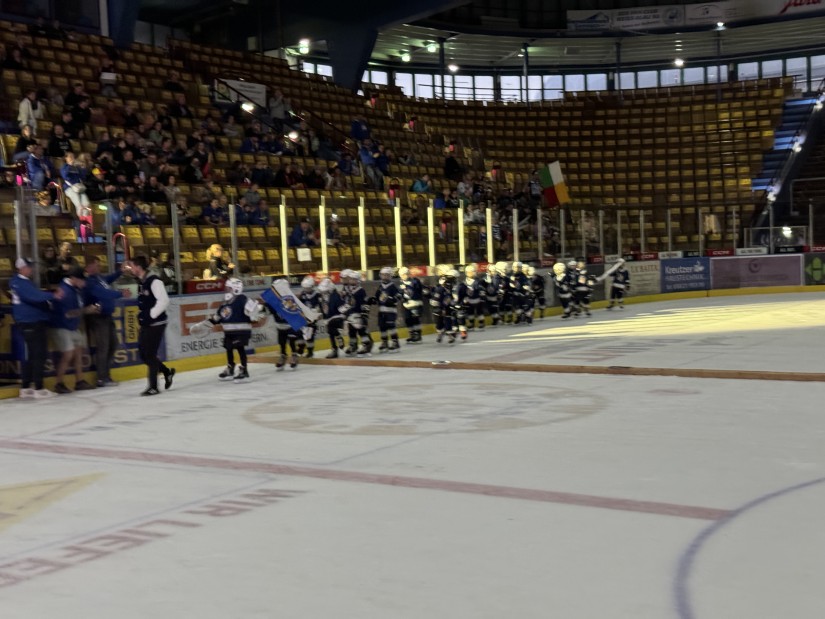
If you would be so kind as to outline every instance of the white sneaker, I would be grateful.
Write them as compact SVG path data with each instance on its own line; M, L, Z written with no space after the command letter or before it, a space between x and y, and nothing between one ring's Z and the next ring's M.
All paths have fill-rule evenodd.
M35 390L33 397L36 399L45 399L55 397L56 393L47 389L42 389L38 390Z
M35 397L35 390L31 388L21 388L19 394L19 399L30 399Z

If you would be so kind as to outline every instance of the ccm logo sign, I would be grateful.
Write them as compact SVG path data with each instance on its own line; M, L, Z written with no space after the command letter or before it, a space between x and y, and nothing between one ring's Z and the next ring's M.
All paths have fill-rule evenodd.
M192 293L205 293L222 291L224 288L224 282L221 280L195 280L185 282L185 293L191 294Z

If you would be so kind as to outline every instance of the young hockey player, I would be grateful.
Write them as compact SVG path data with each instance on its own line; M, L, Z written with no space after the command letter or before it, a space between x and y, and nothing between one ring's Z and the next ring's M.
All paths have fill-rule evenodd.
M579 315L583 310L586 316L591 316L590 306L590 302L594 288L596 283L596 279L588 273L586 262L580 260L576 265L576 284L574 290L574 296L577 306L576 315Z
M511 273L509 279L509 287L513 312L513 324L519 324L526 319L525 312L525 308L528 302L527 293L527 278L523 271L523 263L517 261L512 263Z
M417 344L422 341L421 330L421 319L423 307L423 287L419 279L411 276L408 267L401 267L398 272L400 280L399 286L402 297L403 305L405 312L405 324L409 331L409 338L405 341L409 344Z
M609 303L606 309L611 310L617 303L619 309L624 309L624 297L626 293L630 288L630 273L622 264L610 275L612 276L611 293Z
M574 281L572 276L568 271L564 263L558 262L553 266L554 278L554 282L563 311L561 319L569 319L573 311L573 303L572 296Z
M380 282L375 299L378 309L378 319L381 341L379 348L379 353L388 352L394 352L399 350L397 326L398 303L402 296L400 291L392 281L393 273L392 267L383 267L379 272Z
M248 380L247 359L246 348L250 342L252 323L258 320L259 312L259 306L257 302L248 298L243 292L243 282L235 278L229 278L225 284L224 302L211 317L192 328L211 330L211 326L221 324L224 334L224 347L226 351L227 366L218 376L220 380L232 380L237 383ZM239 360L238 371L235 375L235 367L234 353L237 349Z
M513 302L510 286L510 270L507 262L501 261L496 264L496 280L499 312L502 324L513 324Z
M305 276L301 283L302 290L298 297L301 302L309 308L321 312L321 296L316 289L316 284L315 279L311 276ZM311 322L301 330L300 337L297 342L299 353L309 358L314 357L315 339L317 328L316 322Z
M486 296L486 287L484 282L477 278L478 266L472 263L465 266L465 279L464 284L466 288L465 302L466 308L466 326L468 330L472 330L477 327L479 331L483 330L485 326L485 315L484 315Z
M535 309L538 309L538 317L540 321L544 316L544 311L546 307L545 278L537 272L535 268L527 265L525 273L528 279L528 284L530 292L530 296L532 297L531 306L529 311L530 321L532 324L532 319Z
M455 335L453 332L453 297L452 299L454 278L447 276L452 270L451 265L437 265L436 269L436 273L439 277L437 285L432 288L430 296L430 303L435 322L436 332L437 332L436 343L442 343L445 334L448 334L449 343L455 342Z
M369 306L366 293L361 284L361 273L346 268L341 274L343 286L342 297L344 310L338 309L344 313L348 327L349 345L345 352L346 356L368 356L374 344L368 330L368 324L365 319L369 317Z
M454 320L453 330L458 330L462 341L467 339L468 335L466 322L467 320L467 308L468 304L467 297L468 288L465 282L459 279L460 274L457 270L453 269L447 275L454 279L452 290L452 308Z
M486 275L483 280L483 285L485 289L486 306L485 308L487 313L491 318L491 326L497 326L500 320L498 290L498 283L496 265L489 263Z
M319 283L318 290L320 297L322 315L326 321L326 327L331 346L331 350L326 359L334 359L339 357L339 350L343 350L345 345L342 333L345 325L346 317L345 312L340 310L345 305L335 285L330 279L326 278Z

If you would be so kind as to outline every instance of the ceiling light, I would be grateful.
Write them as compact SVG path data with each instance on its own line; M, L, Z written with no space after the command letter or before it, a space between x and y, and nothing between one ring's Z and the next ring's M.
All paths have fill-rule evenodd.
M725 29L725 23L720 21L721 22L717 22L716 26L718 30L722 30Z
M411 55L407 52L403 52L401 55L401 61L404 62L410 62L411 58Z
M254 103L248 102L242 102L241 107L244 112L251 113L254 111L255 107Z
M685 62L684 60L680 58L676 58L674 61L674 65L677 67L681 67L680 68L684 66Z
M299 53L304 54L308 54L310 49L310 40L305 38L299 41Z
M447 68L453 73L458 71L459 70L459 66L455 64L449 64Z
M435 43L429 43L426 48L429 53L435 53L438 49L438 45Z

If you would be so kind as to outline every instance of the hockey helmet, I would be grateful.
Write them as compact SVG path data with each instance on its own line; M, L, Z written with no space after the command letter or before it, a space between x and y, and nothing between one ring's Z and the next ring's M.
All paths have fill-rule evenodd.
M522 272L523 264L522 262L518 261L513 261L511 269L514 274Z
M584 271L586 268L586 262L584 259L580 259L577 261L577 265L576 265L578 269Z
M553 265L553 271L556 276L561 276L565 274L566 270L566 266L562 262L558 262Z
M318 291L321 293L326 295L331 293L335 290L335 286L333 282L328 278L324 278L318 285Z
M312 276L305 276L301 282L301 288L305 291L311 291L315 286L315 280Z
M495 264L490 264L488 265L487 272L491 277L496 275L497 274L497 270Z
M535 275L536 271L535 267L534 267L530 265L527 265L523 267L524 274L525 273L528 277L532 277Z
M363 281L363 277L360 271L351 270L350 274L350 278L352 282L352 283L357 284Z
M464 270L465 272L465 276L469 279L474 279L478 271L478 266L474 263L470 263L465 266Z
M508 271L508 263L503 261L502 261L495 263L495 268L497 273L500 275L506 275Z
M391 281L393 274L393 267L385 266L380 269L379 273L379 277L381 281L387 283Z
M568 269L573 270L577 268L577 261L575 260L570 260L569 262L568 260L567 267Z
M408 267L403 266L398 269L398 274L401 280L406 281L410 279L410 271Z
M436 275L443 277L443 276L447 275L449 271L453 270L453 266L450 264L440 264L436 266Z
M226 301L230 301L243 293L243 282L239 279L235 278L231 278L226 281L224 288L225 288L225 294L224 296Z

